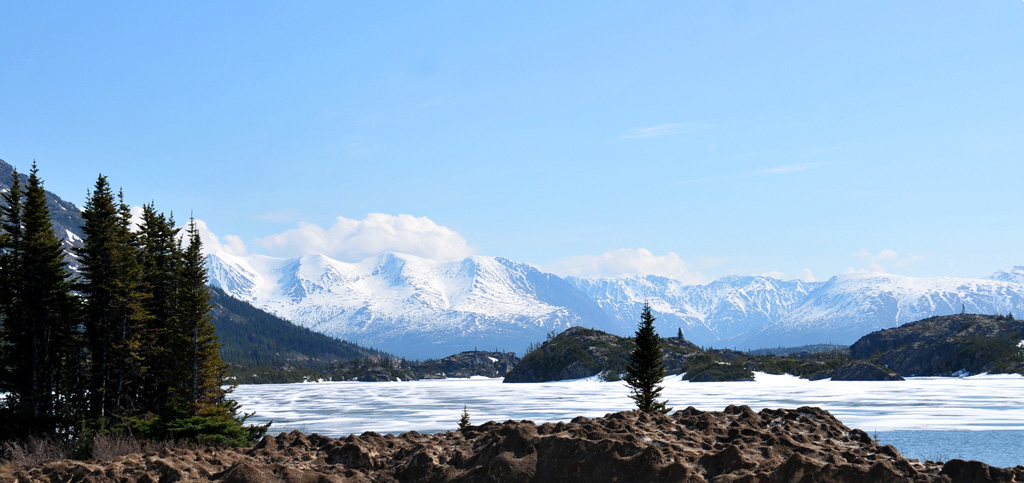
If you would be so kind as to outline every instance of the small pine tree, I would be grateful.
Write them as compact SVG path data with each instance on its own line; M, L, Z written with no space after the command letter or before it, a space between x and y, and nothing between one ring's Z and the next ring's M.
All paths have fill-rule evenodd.
M636 334L635 347L630 356L630 361L627 367L625 380L632 393L631 397L637 405L638 409L644 412L665 414L672 409L665 405L667 401L657 401L663 388L659 385L665 376L666 372L663 361L660 337L656 332L653 325L655 318L652 314L649 304L645 302Z
M465 404L458 426L459 430L462 430L470 426L470 417L468 412L468 408Z
M678 327L677 338L682 339L684 338L684 335L682 330L681 327L679 329Z

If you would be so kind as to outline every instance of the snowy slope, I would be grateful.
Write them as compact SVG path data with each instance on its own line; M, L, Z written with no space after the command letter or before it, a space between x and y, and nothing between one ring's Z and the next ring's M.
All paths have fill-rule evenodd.
M784 281L767 277L726 277L705 285L686 285L678 281L654 276L605 279L561 278L503 258L476 256L453 262L439 262L391 252L355 263L344 263L318 254L288 260L261 256L234 257L223 253L208 256L211 284L258 307L316 331L411 358L439 357L474 348L522 351L531 343L542 341L547 333L579 325L627 336L634 331L644 300L651 304L662 336L674 336L680 328L688 339L702 346L745 349L824 343L849 344L867 333L932 316L966 312L989 314L1024 313L1024 268L1018 267L981 279L947 277L917 278L870 272L842 273L825 282Z
M917 278L872 272L853 272L837 275L816 289L791 312L767 325L746 346L756 341L770 345L792 346L807 343L826 343L849 344L868 333L937 315L948 315L962 312L988 314L1024 313L1024 284L998 279L1000 273L985 279L950 277Z
M207 257L211 284L258 307L316 331L411 358L439 357L474 348L507 350L522 352L528 344L542 340L548 332L578 325L607 329L610 320L594 303L560 278L506 259L476 256L453 262L438 262L404 254L388 253L355 263L345 263L320 255L312 255L294 259L280 259L261 256L238 257L219 253Z
M1024 266L1015 266L1007 270L1000 270L988 277L989 279L1007 282L1024 283Z
M567 281L592 298L606 311L619 322L620 329L617 333L624 334L634 330L644 301L649 302L656 317L656 324L661 334L673 337L681 327L686 338L701 346L731 347L757 333L766 325L788 314L819 284L799 281L783 281L766 277L726 277L705 285L686 285L681 282L661 277L647 276L609 279L588 279L568 277Z

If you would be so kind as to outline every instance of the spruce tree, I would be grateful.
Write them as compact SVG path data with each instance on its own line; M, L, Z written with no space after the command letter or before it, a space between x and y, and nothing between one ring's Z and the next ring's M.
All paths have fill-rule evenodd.
M184 365L178 372L188 377L179 386L179 398L193 415L199 414L203 408L224 402L225 392L222 387L228 375L227 366L220 357L220 348L212 321L208 276L202 251L202 244L196 224L192 218L185 233L189 243L182 253L178 279L178 346L181 350L179 361Z
M148 412L154 412L169 403L175 377L175 359L180 356L174 352L175 337L178 326L178 274L182 253L176 237L179 231L174 225L173 216L169 217L155 210L154 203L143 205L142 220L138 232L139 256L142 278L141 290L146 294L143 300L144 309L148 315L144 340L151 342L144 347L143 358L148 369L143 375L142 387L149 397L145 398L143 409Z
M636 334L635 347L630 356L629 364L626 370L627 375L625 379L632 392L631 397L635 402L639 410L649 413L666 413L672 409L666 406L666 401L657 401L663 388L659 386L666 374L661 348L660 336L655 332L654 325L655 318L652 314L649 304L645 302Z
M4 365L11 370L6 405L19 424L23 436L53 437L69 433L77 415L77 385L81 343L78 339L77 300L71 293L70 272L66 265L62 243L55 234L37 166L33 163L22 204L18 173L14 173L13 188L6 197L7 205L4 210L5 245L3 257L4 289L11 291L3 299L4 331L7 347Z
M458 424L458 429L461 430L465 429L471 425L470 418L468 411L468 407L465 405Z
M143 302L145 296L141 288L141 273L136 254L137 242L130 228L130 212L120 193L116 202L106 178L100 175L82 213L84 221L83 230L86 236L82 248L78 250L82 280L78 287L85 300L84 329L90 356L90 414L91 418L126 417L145 409L147 396L142 385L143 374L146 369L143 349L147 344L145 327L148 321Z
M15 169L11 181L11 188L2 194L3 203L0 207L0 315L6 320L12 319L14 312L13 307L21 287L19 278L20 270L18 266L20 259L16 252L21 242L23 192L21 188L20 176ZM3 322L0 326L0 392L12 393L15 375L14 367L21 354L15 354L12 343L17 336L14 332L15 326Z

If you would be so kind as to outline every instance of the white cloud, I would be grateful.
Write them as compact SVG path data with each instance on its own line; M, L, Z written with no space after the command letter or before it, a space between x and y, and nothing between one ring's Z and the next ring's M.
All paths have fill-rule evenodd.
M852 254L856 257L868 262L868 270L879 272L886 272L886 266L890 266L900 268L905 267L913 263L925 260L927 258L923 255L913 255L905 257L900 257L896 251L889 249L884 249L876 253L873 253L863 248Z
M194 219L195 223L203 245L203 252L208 254L212 253L223 252L233 255L242 256L247 254L247 249L246 245L241 238L235 235L225 235L222 240L210 230L206 222L200 219ZM186 236L187 224L179 232L179 236Z
M817 281L817 280L812 271L808 268L804 268L800 273L796 279L806 282L813 282Z
M599 255L587 255L568 257L545 269L562 276L569 275L583 277L610 277L655 275L695 284L709 282L709 278L693 269L673 251L663 255L655 255L647 249L619 249Z
M131 206L130 211L130 224L129 229L134 232L138 232L139 231L143 221L142 219L143 209L141 206Z
M777 279L780 280L785 280L787 276L785 272L780 271L776 270L770 270L772 271L765 272L758 274L759 276Z
M300 223L296 228L277 234L257 239L253 242L274 256L293 257L316 253L346 261L358 261L377 254L390 251L409 254L436 260L457 260L472 255L473 251L462 236L449 228L439 225L426 217L415 217L407 214L395 215L371 213L363 220L355 220L339 216L333 225L327 228L312 223Z

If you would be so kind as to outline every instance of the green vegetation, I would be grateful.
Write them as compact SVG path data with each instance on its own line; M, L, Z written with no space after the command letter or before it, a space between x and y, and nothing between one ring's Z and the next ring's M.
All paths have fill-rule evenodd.
M622 338L601 331L579 327L573 327L560 334L551 338L525 355L510 375L512 381L516 381L519 376L515 373L528 369L530 373L520 382L535 382L535 380L556 380L586 377L605 371L607 380L616 380L625 372L633 340Z
M688 362L685 379L694 382L738 381L747 380L753 380L753 372L740 361L729 361L712 351L708 351L691 358Z
M754 370L771 374L789 374L807 379L818 379L830 377L831 372L840 367L853 361L846 350L830 350L832 351L809 353L805 352L790 355L785 357L761 355L750 357L753 364Z
M79 454L87 454L95 436L129 434L155 439L172 439L227 446L249 445L265 432L267 426L246 426L237 404L226 397L227 365L223 362L210 313L211 305L200 238L194 222L189 223L183 242L171 218L146 205L138 231L131 228L131 213L120 194L115 197L106 178L100 175L82 212L84 241L75 254L80 264L80 275L73 283L60 240L55 236L37 168L34 164L24 192L17 172L12 173L12 189L3 194L0 223L0 390L8 393L0 407L1 438L26 441L45 440L77 445Z
M386 358L385 354L317 333L296 325L258 309L247 303L229 296L219 289L210 287L209 291L213 305L212 314L217 336L222 345L220 349L223 360L228 363L232 380L237 383L278 383L325 379L353 379L365 374L356 374L356 362Z
M663 360L660 337L654 329L655 318L652 314L649 304L645 302L636 334L635 345L630 357L625 380L632 393L631 397L635 402L639 410L648 413L658 413L665 414L671 410L664 401L657 400L663 388L659 385L667 374Z
M950 368L956 370L965 370L971 373L980 373L984 372L997 373L1024 373L1024 350L1018 345L1021 341L1020 337L991 337L987 338L975 337L970 338L963 337L955 339L959 346L946 365Z
M218 340L222 343L220 350L222 359L227 363L231 380L239 384L262 383L283 383L324 380L343 381L380 381L411 380L436 377L468 377L474 375L501 376L518 361L512 354L480 351L467 352L439 360L410 361L311 331L256 308L246 302L231 297L218 288L208 287L213 307L212 314Z
M461 430L466 428L470 426L470 419L468 411L468 407L465 405L458 424L458 429Z

